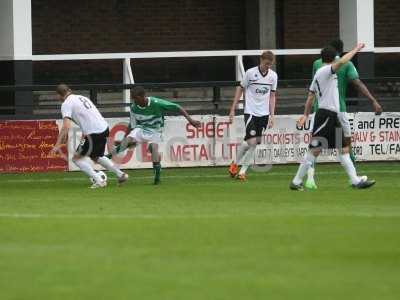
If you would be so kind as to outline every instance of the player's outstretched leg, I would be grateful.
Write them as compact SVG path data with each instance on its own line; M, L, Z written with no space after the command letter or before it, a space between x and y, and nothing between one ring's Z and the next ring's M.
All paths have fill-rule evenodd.
M152 143L149 145L149 149L148 149L151 154L153 163L154 180L154 184L157 185L161 183L161 170L160 155L158 149L158 144L154 143Z
M125 173L118 168L108 157L104 156L100 157L98 157L98 158L93 161L95 161L102 166L107 169L107 170L112 172L117 176L118 184L121 184L127 181L129 177L127 173Z
M242 159L247 152L249 150L250 146L245 140L239 147L237 152L236 159L236 160L231 163L229 167L228 171L232 178L234 178L238 175L239 169L239 165L242 161Z
M78 155L75 155L72 160L77 165L80 170L86 174L89 178L93 178L94 182L94 184L90 187L93 188L98 188L105 187L107 183L103 180L99 174L99 173L94 170L90 161L88 157L82 157Z
M240 146L237 153L236 161L231 164L229 168L229 172L232 178L236 178L242 181L246 181L246 173L249 167L254 161L254 156L257 144L257 138L250 138L243 142ZM243 165L242 166L239 172L239 165Z
M257 145L258 144L251 144L250 143L249 148L243 157L242 162L242 166L240 170L238 176L237 174L237 179L244 181L246 180L246 173L250 165L252 165L254 162L254 157Z
M343 153L339 154L339 159L349 178L353 187L359 189L365 189L370 187L374 185L376 181L372 180L368 180L367 176L363 176L359 177L357 174L355 167L352 161L351 160L350 155L346 149L344 149Z
M311 151L313 150L309 150L305 156L302 162L299 167L297 172L290 185L290 189L294 190L298 190L300 191L304 190L303 185L303 179L306 174L308 170L314 163L319 153L317 150Z
M127 136L120 142L115 142L115 145L111 152L111 153L105 156L110 159L114 156L125 151L127 149L132 147L136 145L136 143L132 137L128 136Z

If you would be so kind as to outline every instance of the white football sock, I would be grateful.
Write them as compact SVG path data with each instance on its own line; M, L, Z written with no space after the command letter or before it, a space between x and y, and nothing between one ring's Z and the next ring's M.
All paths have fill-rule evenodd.
M360 182L360 178L357 175L357 173L354 165L352 161L351 162L350 154L348 153L344 154L339 155L339 157L341 164L345 170L349 177L352 183L353 184L357 184Z
M240 170L239 175L244 175L251 164L252 165L254 162L254 156L256 148L256 145L250 145L249 148L243 157L242 162L242 166Z
M97 164L98 163L105 168L110 171L114 173L117 177L121 177L124 173L108 158L104 156L103 157L99 157L97 160Z
M313 165L308 168L307 175L307 180L310 181L314 181L315 167L315 163L314 161Z
M100 175L94 170L92 165L90 161L87 157L84 157L77 160L73 160L74 162L82 172L84 172L89 178L93 178L97 182L101 181Z
M248 150L249 150L250 146L247 142L243 142L239 147L237 153L236 160L236 164L240 164L242 159L245 155Z
M293 183L297 185L301 184L303 181L304 176L306 175L307 171L314 163L316 159L316 157L309 151L304 158L303 162L300 165L296 174L296 175L293 180Z

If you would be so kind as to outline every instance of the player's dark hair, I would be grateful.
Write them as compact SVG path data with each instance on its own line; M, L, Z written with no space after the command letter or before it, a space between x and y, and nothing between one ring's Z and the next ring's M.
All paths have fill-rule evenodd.
M331 46L327 46L321 50L321 58L323 63L330 63L334 61L337 54L336 51L336 49Z
M330 42L330 46L332 46L335 50L336 48L336 51L339 56L342 55L344 47L344 44L342 40L340 39L336 39Z
M145 96L145 89L141 86L135 86L131 91L131 96L134 97L138 96L143 97Z
M72 92L72 91L69 87L68 85L64 84L59 84L56 89L56 93L63 97L67 95L67 94Z

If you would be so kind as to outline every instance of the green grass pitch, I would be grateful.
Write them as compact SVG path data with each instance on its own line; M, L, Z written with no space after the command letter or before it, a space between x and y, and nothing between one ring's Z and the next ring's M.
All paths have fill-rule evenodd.
M400 299L400 163L395 163L358 164L359 171L378 181L371 190L354 190L349 187L344 172L338 164L318 165L316 175L319 190L314 192L294 192L288 190L289 182L298 166L276 166L268 173L251 172L245 184L226 177L226 168L164 169L162 186L151 186L152 170L130 171L130 182L122 187L117 187L114 178L109 174L109 186L103 190L88 190L89 180L81 173L0 175L0 299L169 299L173 300L218 299L304 299L308 300L369 299L373 300Z

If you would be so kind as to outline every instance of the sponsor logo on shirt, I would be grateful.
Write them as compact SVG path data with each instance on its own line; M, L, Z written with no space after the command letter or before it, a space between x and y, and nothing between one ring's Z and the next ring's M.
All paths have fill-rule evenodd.
M265 95L269 92L269 88L267 87L264 87L260 88L256 88L255 92L258 94Z

